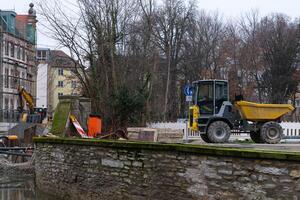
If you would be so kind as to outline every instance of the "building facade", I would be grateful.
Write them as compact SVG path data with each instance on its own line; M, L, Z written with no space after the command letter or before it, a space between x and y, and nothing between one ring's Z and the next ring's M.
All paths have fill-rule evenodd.
M51 117L58 103L58 97L64 95L80 95L80 85L78 79L73 72L75 64L71 57L66 54L60 50L53 50L41 48L38 48L37 51L38 68L37 79L37 107L47 107L48 113Z
M35 57L36 49L36 13L33 8L34 4L30 4L30 8L27 15L20 15L12 11L0 11L0 26L1 30L0 35L0 57L0 69L1 73L0 90L0 121L8 121L16 111L19 105L18 86L22 86L33 96L34 100L36 96L36 61Z

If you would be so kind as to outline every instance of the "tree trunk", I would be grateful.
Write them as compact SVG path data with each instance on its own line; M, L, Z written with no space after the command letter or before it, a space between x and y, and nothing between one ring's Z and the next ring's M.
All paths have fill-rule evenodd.
M168 104L169 88L170 79L171 69L171 49L172 48L168 47L168 60L167 75L166 89L165 94L164 110L164 114L163 118L164 122L166 120L166 116L168 111Z

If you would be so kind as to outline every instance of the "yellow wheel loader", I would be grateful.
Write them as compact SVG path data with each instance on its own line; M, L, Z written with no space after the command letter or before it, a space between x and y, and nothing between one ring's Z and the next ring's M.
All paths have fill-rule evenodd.
M232 130L249 133L252 140L257 143L267 143L272 144L280 142L283 134L283 130L279 123L283 115L295 109L291 104L261 104L240 100L236 100L233 105L229 100L229 95L228 82L225 80L201 80L193 82L193 98L192 105L189 109L189 120L188 124L190 129L193 131L199 131L203 140L208 143L224 143L228 141Z

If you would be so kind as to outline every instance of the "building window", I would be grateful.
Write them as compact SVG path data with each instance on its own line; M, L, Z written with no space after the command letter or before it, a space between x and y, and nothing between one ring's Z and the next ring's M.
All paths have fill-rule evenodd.
M24 71L23 73L22 71L21 76L20 85L24 87L25 83L25 79L26 79Z
M9 101L6 97L5 100L5 107L4 105L6 111L7 110L9 109Z
M40 60L46 60L47 58L47 51L45 50L38 50L37 53L37 59Z
M19 46L17 46L17 59L20 59L21 57L21 47Z
M19 80L20 74L21 73L17 70L15 70L11 69L10 80L10 85L11 83L10 87L13 89L17 89L17 85L20 84L20 78Z
M37 58L40 59L41 59L42 55L42 51L40 50L38 50L37 53Z
M22 52L22 60L25 61L25 54L26 52L25 47Z
M295 105L296 107L300 107L300 100L295 100Z
M15 49L15 47L13 43L10 44L11 48L10 57L14 57Z
M77 82L76 81L72 81L71 84L71 86L74 90L76 88L77 84Z
M58 87L65 87L63 85L63 81L58 81Z
M5 88L9 88L9 69L5 68L5 73L4 86Z
M63 96L63 93L58 93L58 97Z
M7 40L5 43L5 55L8 56L9 54L9 42Z
M63 69L58 69L58 75L64 75L64 73Z
M11 110L14 110L14 100L12 99L10 99L10 104L11 108L10 106Z
M46 60L46 51L42 51L42 59L45 60Z

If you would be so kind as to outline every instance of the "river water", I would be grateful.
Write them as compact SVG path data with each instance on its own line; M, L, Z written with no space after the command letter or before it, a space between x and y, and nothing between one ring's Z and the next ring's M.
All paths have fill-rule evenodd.
M52 196L47 195L41 192L36 188L34 178L32 175L25 175L27 174L21 175L6 175L2 172L0 176L0 200L58 200L58 199Z

